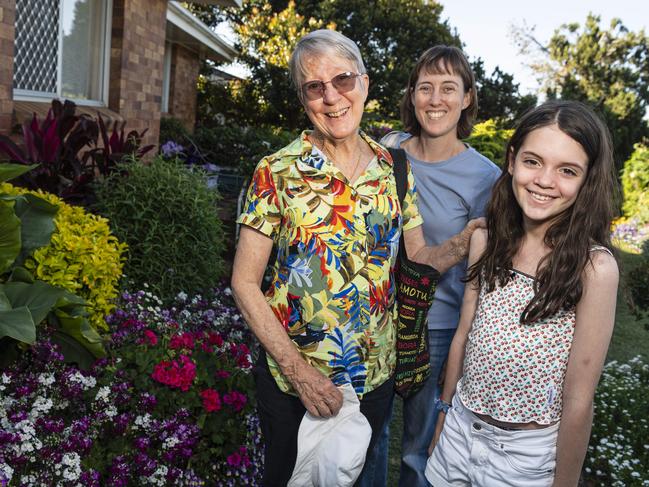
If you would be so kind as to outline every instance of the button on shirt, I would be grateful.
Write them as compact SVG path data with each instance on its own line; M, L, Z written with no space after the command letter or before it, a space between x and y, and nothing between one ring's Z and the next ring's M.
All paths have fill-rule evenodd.
M303 132L298 139L276 153L261 160L254 173L243 212L237 221L259 231L273 239L277 249L272 282L266 296L268 304L308 363L325 374L337 385L351 383L357 395L361 396L378 387L393 374L395 361L395 287L392 277L401 231L417 227L422 221L416 206L416 193L413 176L408 172L408 190L400 211L390 155L384 148L361 133L376 155L361 176L352 184L308 139L309 132ZM269 367L280 389L285 392L296 394L273 359L268 355Z

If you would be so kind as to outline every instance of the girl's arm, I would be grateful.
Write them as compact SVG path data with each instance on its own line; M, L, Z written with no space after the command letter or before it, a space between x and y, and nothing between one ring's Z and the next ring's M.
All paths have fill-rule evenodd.
M606 356L614 325L618 281L619 277L618 269L615 259L607 253L600 251L592 252L592 263L588 264L583 274L584 293L576 307L576 325L564 383L562 416L558 435L556 472L553 487L573 487L577 486L588 445L593 415L593 398Z
M457 383L462 376L465 348L468 337L477 307L479 294L476 280L466 284L464 294L459 323L450 347L449 354L446 364L446 370L441 400L450 403L455 393ZM473 233L470 243L468 265L473 265L483 253L487 242L487 230L479 229ZM445 419L444 411L440 411L434 436L429 447L428 453L431 454L442 430Z

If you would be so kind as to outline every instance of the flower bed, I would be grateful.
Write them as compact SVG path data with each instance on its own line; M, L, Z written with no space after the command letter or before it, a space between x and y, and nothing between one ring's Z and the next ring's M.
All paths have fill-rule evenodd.
M60 354L44 333L35 346L15 364L0 375L0 482L10 480L12 485L56 486L79 485L93 486L162 485L254 485L259 483L262 461L258 424L250 394L252 387L250 345L253 341L226 292L216 291L210 298L180 296L174 306L164 310L155 296L145 291L123 295L119 308L106 319L112 331L108 358L97 362L91 371L84 372L64 363Z
M642 244L647 238L649 233L646 225L642 225L637 218L632 219L620 219L614 222L613 229L611 236L614 243L623 250L626 249L633 251L635 253L640 253L642 249Z
M585 463L584 476L587 485L622 487L649 486L649 418L647 412L649 401L649 366L639 356L624 365L614 361L606 365L595 398L595 413L591 438Z

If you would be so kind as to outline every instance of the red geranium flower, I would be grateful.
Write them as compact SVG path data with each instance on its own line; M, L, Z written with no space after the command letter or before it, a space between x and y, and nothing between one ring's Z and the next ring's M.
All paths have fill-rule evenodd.
M240 411L244 407L247 402L247 397L243 394L237 391L233 391L226 393L223 397L223 401L228 405L236 412Z
M199 393L203 401L203 406L207 412L215 412L221 410L221 400L218 392L212 389L207 389Z

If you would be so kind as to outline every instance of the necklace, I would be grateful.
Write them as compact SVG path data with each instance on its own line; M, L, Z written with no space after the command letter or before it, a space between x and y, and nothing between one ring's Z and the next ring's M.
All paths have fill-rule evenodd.
M355 180L356 173L358 169L362 155L362 150L360 136L357 140L357 145L358 155L351 174L347 178L350 183ZM319 141L322 152L331 160L332 164L336 165L336 160L331 153L327 148L325 144L324 136L322 134ZM316 147L319 145L315 143L316 141L314 137L313 142Z

